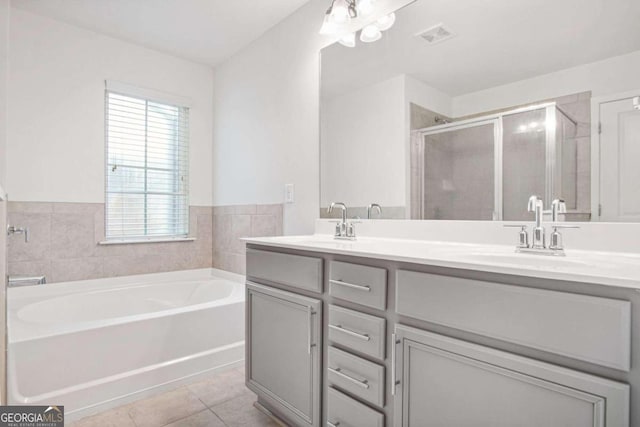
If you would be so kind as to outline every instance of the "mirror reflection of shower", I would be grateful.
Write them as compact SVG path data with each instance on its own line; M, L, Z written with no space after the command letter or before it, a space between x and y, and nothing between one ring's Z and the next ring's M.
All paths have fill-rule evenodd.
M589 220L590 198L589 162L590 146L587 139L579 137L579 122L557 102L547 102L539 104L502 111L475 115L465 119L451 119L433 114L433 125L412 130L411 216L416 219L474 220L504 220L513 221L530 219L523 194L541 194L548 205L554 198L564 198L568 211L565 220Z

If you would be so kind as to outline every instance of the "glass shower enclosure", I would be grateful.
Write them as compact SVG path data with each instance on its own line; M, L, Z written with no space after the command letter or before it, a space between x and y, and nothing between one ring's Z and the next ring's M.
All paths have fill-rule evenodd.
M527 220L530 216L526 211L528 197L533 194L543 197L547 207L554 198L564 198L568 209L575 209L577 196L577 152L575 138L578 123L553 103L547 103L421 129L412 132L413 155L417 156L417 200L412 200L420 209L413 209L421 219L472 220L504 220L508 221Z

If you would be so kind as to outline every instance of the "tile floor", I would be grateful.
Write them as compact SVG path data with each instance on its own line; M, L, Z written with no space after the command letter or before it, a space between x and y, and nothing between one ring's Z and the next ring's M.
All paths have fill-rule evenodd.
M238 368L215 374L205 380L175 389L156 396L141 400L88 417L69 424L69 427L234 427L278 427L276 423L252 406L257 397L244 386L244 368Z

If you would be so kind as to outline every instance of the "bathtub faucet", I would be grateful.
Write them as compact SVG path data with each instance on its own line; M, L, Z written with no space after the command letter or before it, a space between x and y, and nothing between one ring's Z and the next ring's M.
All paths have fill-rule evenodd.
M18 227L10 225L8 225L7 228L7 235L9 236L15 234L23 234L25 243L29 243L29 231L28 227Z
M42 285L46 284L46 276L41 276L8 276L8 287L16 287L38 285Z

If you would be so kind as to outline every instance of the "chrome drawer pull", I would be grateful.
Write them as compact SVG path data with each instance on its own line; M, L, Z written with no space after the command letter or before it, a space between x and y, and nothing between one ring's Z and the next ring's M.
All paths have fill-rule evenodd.
M327 426L332 427L337 427L341 424L339 422L331 423L333 422L327 421Z
M364 285L360 285L342 281L343 280L336 280L330 279L329 282L333 284L351 288L367 292L370 292L371 290L370 286Z
M357 338L366 341L370 341L370 336L366 334L361 334L359 333L345 328L340 325L333 325L329 324L329 328L333 329L334 330L342 332L346 334Z
M340 368L334 368L328 367L328 370L333 373L359 386L365 389L369 389L371 387L370 386L366 380L360 380L343 373Z

